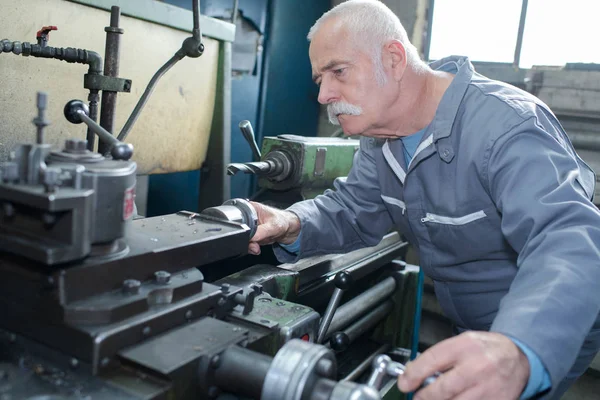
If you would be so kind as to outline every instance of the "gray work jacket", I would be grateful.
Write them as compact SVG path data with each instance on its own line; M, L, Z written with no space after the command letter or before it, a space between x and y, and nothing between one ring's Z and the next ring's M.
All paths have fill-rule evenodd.
M363 138L348 177L337 181L334 189L312 200L297 203L289 209L300 217L302 231L299 256L294 256L275 246L280 261L287 262L318 254L347 252L358 248L377 244L390 229L398 229L419 251L421 268L433 279L437 296L445 314L461 328L499 332L519 340L531 348L540 358L550 374L553 385L561 381L570 370L586 338L596 344L600 339L600 324L594 327L600 308L600 213L591 201L595 183L594 172L579 158L557 119L545 104L530 94L504 83L491 80L477 73L466 57L450 57L431 64L432 69L454 70L455 78L441 100L434 119L426 130L409 166L405 168L402 141Z

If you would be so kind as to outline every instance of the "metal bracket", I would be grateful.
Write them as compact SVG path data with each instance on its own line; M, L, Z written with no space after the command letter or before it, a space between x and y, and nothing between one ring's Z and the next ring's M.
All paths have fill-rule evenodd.
M123 92L130 93L132 85L132 80L120 78L101 75L89 74L84 74L84 88L92 90L99 90L117 92Z

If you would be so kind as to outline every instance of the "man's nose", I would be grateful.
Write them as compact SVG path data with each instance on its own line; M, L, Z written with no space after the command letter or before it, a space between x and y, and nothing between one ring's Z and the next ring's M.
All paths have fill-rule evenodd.
M338 95L331 85L325 81L325 78L321 83L319 90L319 94L318 99L319 103L324 104L328 104L338 100Z

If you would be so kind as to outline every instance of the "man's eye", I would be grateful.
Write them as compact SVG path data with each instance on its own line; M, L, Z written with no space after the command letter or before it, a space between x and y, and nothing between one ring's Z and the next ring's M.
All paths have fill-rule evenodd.
M340 69L336 69L333 71L336 76L340 76L344 73L345 69L346 68L338 68Z

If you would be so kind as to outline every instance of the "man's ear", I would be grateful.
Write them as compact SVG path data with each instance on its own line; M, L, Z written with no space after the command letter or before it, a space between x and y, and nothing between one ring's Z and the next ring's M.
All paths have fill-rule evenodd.
M407 56L405 47L400 41L396 40L391 40L385 44L383 50L384 61L390 69L392 73L393 78L397 81L401 80L403 76L407 66Z

